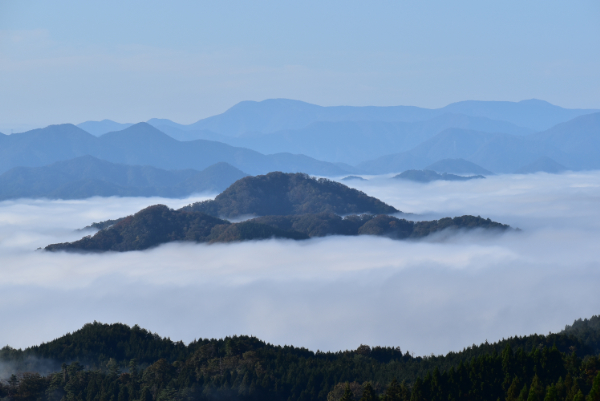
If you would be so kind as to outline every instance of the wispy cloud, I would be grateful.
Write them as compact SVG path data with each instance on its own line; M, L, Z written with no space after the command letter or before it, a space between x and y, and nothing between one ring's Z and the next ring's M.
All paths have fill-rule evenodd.
M600 254L597 249L600 230L600 172L559 175L500 176L460 183L415 184L379 179L360 184L360 188L404 211L440 215L478 214L520 227L524 232L493 236L478 232L413 242L371 237L331 237L299 242L275 240L234 244L168 244L149 251L92 255L35 252L35 248L54 242L72 240L83 234L72 231L93 222L132 213L149 204L164 203L177 208L189 200L141 199L94 199L83 201L20 201L0 203L0 317L5 323L0 341L18 348L49 340L92 321L135 323L173 339L188 341L200 337L252 334L276 344L290 344L324 350L355 348L361 343L398 346L417 354L442 353L487 340L491 341L516 334L556 332L573 319L599 313Z

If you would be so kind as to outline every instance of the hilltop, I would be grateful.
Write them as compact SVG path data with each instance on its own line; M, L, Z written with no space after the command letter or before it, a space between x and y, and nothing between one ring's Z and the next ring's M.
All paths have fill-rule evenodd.
M229 218L244 216L289 215L311 213L331 212L339 215L368 213L373 214L384 214L399 213L397 209L360 191L348 187L340 183L325 179L316 179L300 173L293 174L277 172L273 172L268 174L240 179L212 200L192 204L181 209L187 211L199 211L215 216Z

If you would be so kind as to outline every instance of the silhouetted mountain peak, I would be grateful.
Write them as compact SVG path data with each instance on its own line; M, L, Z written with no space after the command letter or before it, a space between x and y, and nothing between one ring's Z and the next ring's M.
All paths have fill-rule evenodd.
M135 124L134 124L127 128L119 131L110 132L105 134L100 137L103 139L110 138L119 136L119 137L144 138L152 137L159 138L166 138L172 141L176 141L166 134L159 130L153 126L145 122L140 122Z
M424 169L427 170L432 170L439 173L466 174L487 175L492 175L493 173L476 164L461 158L455 159L443 159L431 164Z
M235 217L250 215L264 216L269 215L289 215L311 213L331 212L341 215L359 213L386 214L399 212L399 210L361 192L334 181L313 178L301 173L292 174L288 173L274 172L264 175L246 177L237 181L211 201L200 202L184 207L183 210L203 212L214 216Z
M119 123L109 119L105 119L100 121L88 121L78 124L76 126L95 136L100 136L104 134L109 132L122 130L134 124L129 123Z

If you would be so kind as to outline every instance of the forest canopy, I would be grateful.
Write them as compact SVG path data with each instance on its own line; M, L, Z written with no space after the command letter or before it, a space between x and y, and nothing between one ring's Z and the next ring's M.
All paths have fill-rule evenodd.
M491 344L487 342L440 356L415 357L407 350L403 352L399 347L382 347L363 345L354 350L334 352L316 352L301 348L268 344L254 337L242 336L196 340L187 345L161 337L137 326L94 322L55 340L22 350L5 347L0 350L0 362L5 368L5 376L0 383L0 398L12 400L146 400L305 400L309 401L372 400L430 401L437 400L582 400L596 400L600 395L600 359L597 352L600 317L595 316L588 320L576 322L561 333L510 338Z

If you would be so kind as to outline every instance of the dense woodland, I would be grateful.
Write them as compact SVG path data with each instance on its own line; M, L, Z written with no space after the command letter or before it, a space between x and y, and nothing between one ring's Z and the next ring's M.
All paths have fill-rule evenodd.
M173 210L163 205L153 205L127 218L92 224L96 228L102 228L96 234L87 236L75 242L48 245L45 249L49 251L90 251L94 252L109 251L128 251L148 249L167 242L184 241L215 243L276 238L299 240L330 235L378 235L397 239L420 238L443 230L479 228L506 231L509 226L478 217L466 216L429 221L415 222L386 215L351 215L343 218L333 213L306 214L294 216L265 216L237 223L233 223L199 212L189 212L181 210Z
M274 215L293 215L313 213L330 212L340 215L357 214L388 214L400 212L393 207L356 189L350 188L340 183L326 179L317 179L301 173L292 174L277 172L273 172L265 175L246 177L237 181L213 200L196 203L182 209L188 211L197 211L220 217L229 218L251 215L261 216Z
M442 356L416 357L399 348L360 346L356 350L337 352L315 352L291 346L275 346L248 336L196 340L187 345L164 338L140 328L117 324L108 325L95 322L53 341L22 350L5 347L0 350L0 360L6 374L0 385L0 398L8 400L87 400L125 401L134 400L320 400L327 401L350 400L414 401L461 400L595 401L600 399L599 316L587 320L579 320L558 334L515 337L491 344L486 343Z
M174 211L163 205L150 206L131 216L92 224L86 228L100 229L96 234L87 236L78 241L48 245L45 249L51 251L63 250L78 251L127 251L148 249L167 242L186 241L214 243L279 238L299 240L330 235L376 235L399 239L420 238L443 230L454 229L482 229L507 230L509 226L478 217L466 216L429 221L415 222L397 218L386 214L398 212L395 208L359 191L329 180L312 178L305 174L288 174L277 172L261 176L241 178L213 200L193 204ZM237 223L233 223L218 217L223 215L230 216L253 215L263 216ZM340 217L350 212L359 213Z

